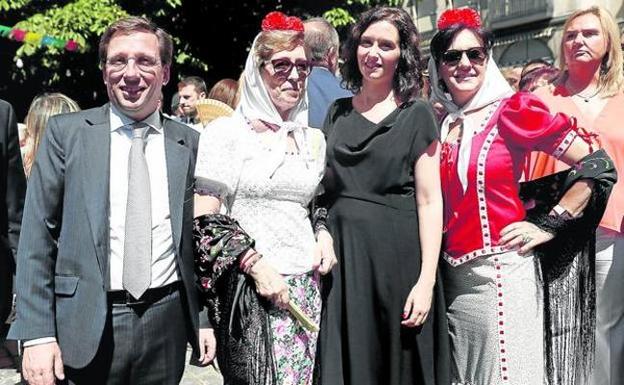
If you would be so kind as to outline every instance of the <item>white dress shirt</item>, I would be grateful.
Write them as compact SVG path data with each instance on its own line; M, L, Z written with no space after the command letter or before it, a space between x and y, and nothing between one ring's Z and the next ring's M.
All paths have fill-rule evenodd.
M180 280L175 259L169 204L167 169L165 153L164 134L160 119L159 111L155 112L142 121L150 126L146 140L145 154L148 166L150 182L152 217L152 267L150 288L160 287ZM109 191L110 207L109 217L110 231L110 255L109 264L110 290L123 290L122 283L126 206L128 190L128 159L132 141L131 124L135 122L119 112L115 107L111 105L110 114L111 137L110 150L110 187Z

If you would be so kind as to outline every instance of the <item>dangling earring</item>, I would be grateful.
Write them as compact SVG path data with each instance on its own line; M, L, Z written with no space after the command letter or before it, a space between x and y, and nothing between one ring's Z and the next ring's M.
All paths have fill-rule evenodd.
M600 75L603 76L607 74L608 70L608 64L609 54L607 53L603 58L601 62L600 71Z

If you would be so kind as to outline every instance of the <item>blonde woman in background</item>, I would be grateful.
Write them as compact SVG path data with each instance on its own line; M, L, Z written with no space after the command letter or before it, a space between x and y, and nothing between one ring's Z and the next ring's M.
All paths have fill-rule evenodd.
M23 164L26 176L30 176L30 171L34 162L36 152L48 121L50 117L59 114L79 111L81 109L74 100L61 93L44 93L34 98L29 108L25 123L26 127L24 139L26 143L22 149Z
M624 299L621 295L624 291L624 184L621 177L624 173L624 131L621 126L621 112L624 107L624 91L623 56L621 48L620 33L613 17L603 7L593 6L574 13L566 20L560 50L560 64L561 76L552 84L534 91L554 113L562 112L577 119L578 125L597 136L597 141L613 160L620 179L615 185L596 235L596 357L592 385L609 385L622 384L624 379ZM539 154L532 166L532 179L563 170L566 166L543 154Z

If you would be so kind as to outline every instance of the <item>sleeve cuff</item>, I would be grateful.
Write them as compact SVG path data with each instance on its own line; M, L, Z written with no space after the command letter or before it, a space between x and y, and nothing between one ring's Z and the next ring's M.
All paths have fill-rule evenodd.
M44 337L42 338L38 338L30 340L24 341L22 344L23 348L27 347L49 343L55 342L57 341L55 337Z
M202 329L209 328L213 328L212 324L209 317L208 312L207 310L201 310L199 314L199 328Z
M573 129L571 129L567 134L560 142L553 153L552 154L553 158L560 159L562 155L566 152L577 136L577 132Z

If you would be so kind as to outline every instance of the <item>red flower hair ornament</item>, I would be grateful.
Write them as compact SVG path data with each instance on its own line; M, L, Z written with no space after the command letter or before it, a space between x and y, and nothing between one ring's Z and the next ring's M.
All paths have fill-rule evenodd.
M290 31L303 32L304 30L303 22L298 17L292 16L288 16L281 12L277 11L274 11L267 14L262 21L261 27L263 31L270 31L279 30Z
M465 7L457 9L451 9L444 11L438 20L436 29L441 30L449 28L455 25L462 25L471 28L478 29L482 27L481 19L478 12L472 8Z

